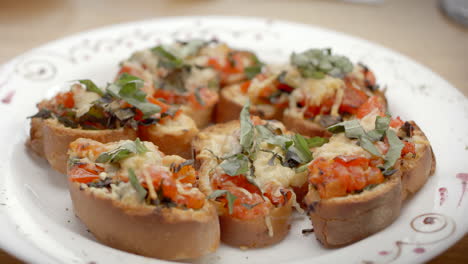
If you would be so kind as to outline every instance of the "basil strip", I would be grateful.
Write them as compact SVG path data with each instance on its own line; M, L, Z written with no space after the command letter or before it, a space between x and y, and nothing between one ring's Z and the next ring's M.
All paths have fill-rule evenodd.
M158 58L158 66L160 66L169 69L174 69L183 66L183 62L182 60L166 50L163 46L160 45L153 48L151 50Z
M106 152L101 153L96 160L97 163L104 163L109 162L114 163L119 161L125 159L133 154L141 154L149 151L139 139L135 139L137 140L135 142L131 141L126 142L121 145L117 148L113 150Z
M143 201L145 198L147 194L147 191L143 188L135 174L134 170L131 168L129 168L128 171L128 177L131 184L134 189L135 189L140 200L141 201Z
M319 147L326 143L328 143L329 140L327 138L319 137L315 136L317 137L307 138L306 139L306 143L307 141L308 148Z
M386 171L394 166L397 160L400 158L402 149L403 149L404 145L393 130L389 129L388 129L386 133L387 139L390 147L385 157L385 162L383 166L384 170Z
M386 116L385 117L377 116L375 123L375 129L370 131L367 133L370 140L374 142L377 141L381 140L383 136L387 130L389 126L391 119L390 117Z
M85 86L87 91L96 93L101 96L105 95L104 94L104 92L99 88L97 86L94 82L88 79L84 79L82 80L78 80L79 82L80 83Z
M144 114L143 118L145 119L154 114L160 112L161 108L157 105L150 103L146 100L146 94L140 89L144 86L144 82L140 78L130 75L124 72L114 84L110 84L105 90L114 97L119 98L123 100L137 108Z
M293 138L294 145L291 147L289 149L297 154L301 158L302 162L302 163L306 163L312 160L312 154L309 149L307 140L302 136L299 134L295 134Z
M219 166L223 169L225 173L231 176L234 176L244 174L248 172L249 168L249 161L247 157L245 155L241 154L237 154L235 155L230 157L224 160Z
M254 139L254 127L251 121L249 109L250 109L250 100L243 108L240 114L240 143L244 151L249 152L252 146Z
M341 56L331 54L331 49L310 49L300 53L293 53L290 58L290 63L298 68L299 71L303 77L319 79L324 78L326 74L341 78L347 73L352 71L353 65L347 57Z
M254 65L256 66L245 67L244 69L244 73L248 79L252 79L262 71L262 65Z
M226 195L226 198L228 202L229 215L233 213L234 202L237 198L237 197L227 190L216 190L208 196L207 199L215 199L223 195Z
M378 157L381 157L382 155L375 145L373 143L366 135L363 135L359 137L359 142L361 147L370 153Z
M149 151L147 147L145 146L143 142L141 142L139 138L137 138L134 143L135 143L135 147L136 151L138 154L142 154L147 152Z

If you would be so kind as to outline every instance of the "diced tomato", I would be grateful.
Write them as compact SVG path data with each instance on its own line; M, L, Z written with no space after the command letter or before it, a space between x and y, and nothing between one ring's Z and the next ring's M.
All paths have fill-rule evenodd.
M325 199L328 198L344 196L355 191L358 191L371 184L377 184L383 182L384 178L382 172L377 168L371 165L379 164L376 161L367 159L368 158L353 156L339 156L332 160L327 160L323 158L319 158L317 159L309 165L309 182L315 186L316 186L321 197Z
M101 167L97 165L85 164L78 164L70 169L68 173L70 181L75 182L84 183L88 183L93 181L99 179L99 174L105 170Z
M404 146L401 153L401 155L403 158L406 154L411 153L415 155L416 155L416 153L415 144L411 142L403 141L404 142Z
M273 184L269 184L265 187L264 194L275 206L280 206L284 205L292 198L292 194L291 190L282 188L281 186Z
M224 188L235 186L240 187L245 189L249 192L252 193L256 193L260 194L261 193L258 187L249 182L245 176L244 175L240 175L232 176L226 174L222 174L219 176L214 178L212 183L214 188L217 189L226 189Z
M367 94L363 91L352 86L351 81L347 79L345 81L346 85L344 91L343 101L342 102L339 109L340 112L345 113L356 114L356 113L360 107L362 105L366 102L368 98Z
M294 89L294 87L292 87L284 83L282 83L278 82L277 87L278 89L287 93L291 93Z
M240 87L241 92L244 94L246 94L247 93L249 88L251 84L251 81L249 80L244 82L243 82Z
M320 106L308 106L307 110L304 113L304 117L308 118L312 118L320 114L329 114L334 103L335 97L329 97L325 99L322 102Z
M176 96L173 92L166 90L160 89L158 89L154 92L153 97L156 98L160 98L164 99L167 103L172 104L176 103Z
M365 103L361 105L357 111L357 114L356 114L358 118L362 118L373 111L374 109L378 109L380 117L385 115L385 105L382 98L377 96L371 96Z
M147 100L151 103L157 105L161 108L161 113L163 113L165 112L169 109L169 105L153 97L148 97Z
M144 115L142 111L138 109L136 109L135 113L134 118L136 121L140 121L142 120Z
M234 186L228 186L222 190L226 190L238 198L234 201L233 208L233 212L231 216L235 218L244 220L253 219L267 215L272 205L268 202L263 200L262 196L257 193L248 194L241 190L241 188ZM225 208L228 209L228 200L223 196L216 199L223 203Z
M185 183L195 184L197 177L197 173L193 166L187 165L185 166L184 166L177 172L174 175L180 182Z
M389 126L393 128L399 128L404 124L404 120L403 122L399 116L396 118L392 118L391 122L390 122Z
M59 105L61 105L66 108L73 108L75 104L74 99L74 95L72 91L68 91L70 92L59 93L55 98L56 103Z

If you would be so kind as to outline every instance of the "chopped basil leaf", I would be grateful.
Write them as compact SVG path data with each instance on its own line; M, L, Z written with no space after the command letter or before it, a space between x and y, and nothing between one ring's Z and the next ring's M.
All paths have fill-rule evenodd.
M123 109L120 108L115 111L114 112L115 116L120 120L126 120L130 118L134 117L135 114L133 110L129 108Z
M233 213L234 202L237 198L237 197L227 190L216 190L208 196L207 199L215 199L223 195L226 195L226 198L228 202L229 215Z
M256 66L245 67L244 69L244 73L248 79L252 79L262 71L262 65L254 65Z
M143 188L135 174L134 170L131 168L129 168L128 171L128 177L130 182L132 186L136 191L141 202L142 201L145 199L145 198L147 194L147 191Z
M253 204L251 204L241 203L241 205L250 210L251 209L252 209L256 206L260 204L260 202Z
M361 147L367 151L375 156L379 157L383 156L382 155L375 145L372 142L366 135L363 135L359 137L359 142Z
M343 56L331 55L331 49L310 49L300 53L293 53L290 58L290 61L292 65L296 66L303 77L319 79L324 78L326 74L337 77L343 77L347 73L352 71L353 66L349 59Z
M344 131L346 136L349 138L358 138L366 133L365 131L360 124L359 120L355 119L354 120L346 121L336 124L327 128L329 132L336 133L342 132Z
M305 161L297 154L297 152L291 150L287 150L284 162L282 165L286 167L293 168L297 167L298 166Z
M50 110L43 108L38 111L40 112L38 112L34 115L27 118L38 118L47 119L52 117L52 114Z
M79 82L85 86L87 91L93 92L99 94L97 95L103 96L104 94L104 92L99 88L97 86L94 82L88 79L84 79L82 80L78 80Z
M386 155L385 156L385 162L383 166L384 170L386 171L394 166L397 160L400 158L402 149L403 149L404 145L393 130L389 129L388 129L386 133L386 135L389 145L389 149Z
M148 148L145 146L143 142L141 142L139 138L137 138L134 143L135 143L135 147L136 151L138 154L142 154L148 152L149 152Z
M307 138L305 139L307 143L308 147L308 148L319 147L326 143L328 143L329 140L327 138L319 137L314 137L310 138Z
M375 129L370 131L367 133L370 140L374 142L377 141L381 140L383 136L387 130L389 126L391 119L390 117L386 116L385 117L377 116L375 123Z
M178 58L174 55L168 51L162 46L161 45L153 48L151 50L158 58L158 66L163 67L169 69L173 69L181 67L183 65L183 61L179 58Z
M195 97L197 101L201 106L205 106L205 103L200 93L200 88L196 88L198 89L195 89Z
M250 109L250 100L243 108L240 114L240 143L244 151L249 152L251 149L253 143L254 137L254 127L251 121L250 116L249 107Z
M230 157L221 162L219 166L223 169L225 173L231 176L234 176L244 174L248 172L249 168L249 160L245 155L241 154L237 154L235 155Z
M295 152L299 156L302 161L301 163L306 163L312 160L312 154L309 149L307 140L302 136L299 134L295 134L293 138L294 145L291 147L289 149Z
M115 83L108 85L106 91L114 97L122 99L128 103L139 109L143 114L144 119L156 113L160 112L161 108L157 105L150 103L146 100L146 94L140 89L144 86L144 82L140 78L130 75L124 72Z

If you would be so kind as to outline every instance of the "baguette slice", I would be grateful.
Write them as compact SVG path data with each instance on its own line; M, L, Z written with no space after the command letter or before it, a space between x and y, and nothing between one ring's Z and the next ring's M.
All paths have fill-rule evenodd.
M436 160L431 146L427 138L424 133L414 121L410 121L409 123L412 127L412 138L416 146L416 157L406 157L401 160L402 180L402 199L404 200L416 193L426 182L431 175L435 172L436 164Z
M128 139L134 140L137 136L136 131L130 128L111 129L101 130L89 130L77 129L66 127L54 119L47 119L40 122L32 121L32 126L31 130L38 131L42 125L42 133L43 137L42 142L44 149L44 155L52 167L54 169L61 173L66 174L67 168L67 162L68 158L67 153L69 145L71 142L79 138L89 138L104 143ZM41 139L37 137L38 133L31 134L31 142L35 142L33 146L40 146Z
M221 234L221 240L225 243L231 246L238 247L257 248L270 246L283 240L288 233L290 228L290 220L292 212L292 206L295 201L295 195L283 206L271 208L269 212L266 216L261 216L251 219L242 219L236 218L230 215L222 203L215 201L220 216ZM211 180L213 175L214 169L218 166L218 162L210 150L218 148L232 148L230 139L224 135L231 135L235 130L239 128L239 120L228 122L211 126L201 131L194 139L192 144L195 161L199 170L199 189L207 195L211 195L214 191L211 185ZM219 145L216 140L220 140ZM220 145L222 141L223 145Z
M219 223L216 208L196 187L196 172L189 161L174 155L164 155L153 143L128 140L104 144L88 139L81 138L71 143L69 152L70 156L67 173L69 181L69 188L76 215L80 218L97 239L105 244L115 248L150 257L171 260L193 259L217 250L220 238Z
M383 229L391 224L400 215L402 186L401 179L401 170L391 176L384 182L369 190L365 190L358 194L350 194L344 197L338 197L327 199L320 199L317 191L311 187L305 199L309 211L309 215L313 225L315 234L318 240L326 247L339 247L347 245L367 237Z
M87 227L99 241L114 248L149 257L170 260L193 259L215 251L219 244L219 224L215 207L208 201L202 209L196 211L173 208L156 208L148 206L124 204L105 195L92 191L88 188L81 188L79 183L69 182L69 189L76 215L85 223Z
M177 119L165 119L163 123L149 126L139 126L138 135L143 141L150 141L159 147L162 152L173 155L178 155L188 159L190 159L192 155L191 148L191 144L192 138L199 132L193 119L182 113Z

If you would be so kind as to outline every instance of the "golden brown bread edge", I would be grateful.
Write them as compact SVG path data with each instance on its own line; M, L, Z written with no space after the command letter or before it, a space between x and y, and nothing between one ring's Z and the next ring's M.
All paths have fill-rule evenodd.
M436 161L434 153L430 144L426 136L419 126L413 121L408 121L414 128L413 134L419 137L427 142L421 150L417 152L416 158L403 159L401 160L402 180L402 199L404 200L411 196L424 186L429 177L434 174L436 166Z
M210 105L206 105L202 108L191 107L182 105L181 108L185 114L192 118L198 128L202 128L206 127L210 124L211 124L213 119L214 119L215 110L217 103L214 103Z
M325 137L330 137L331 133L327 131L326 127L324 127L316 122L296 116L295 114L291 113L292 109L286 109L283 114L282 122L288 130L305 136L312 137L316 136ZM387 100L383 91L378 90L372 93L381 98L384 104L386 110L388 105Z
M270 219L273 232L272 237L270 235L265 216L263 216L248 220L237 219L229 215L221 203L215 202L220 217L221 233L221 240L225 243L231 246L238 247L257 248L270 246L283 240L288 233L290 228L290 221L294 196L287 204L281 207L271 209L268 215ZM199 172L199 187L201 191L208 195L213 191L211 187L210 175L212 168L218 164L216 158L209 154L199 155L211 139L210 134L221 133L229 133L239 127L239 120L228 122L211 126L201 131L194 139L192 145L194 155L195 163Z
M80 184L69 181L68 185L74 208L76 214L98 240L111 247L144 256L168 260L194 259L215 251L219 247L220 234L219 221L215 207L208 200L201 210L186 210L174 208L161 208L138 205L128 205L112 199L104 195L94 193L88 188L80 188Z
M168 131L160 126L158 125L144 126L140 126L138 131L138 135L142 141L149 141L157 145L159 149L164 153L172 155L177 155L182 157L186 159L191 159L192 157L191 141L196 134L198 134L198 130L193 119L192 119L186 115L182 115L178 118L182 118L180 121L184 123L184 129L180 129L176 131Z
M137 138L136 131L130 128L111 129L103 130L89 130L77 129L66 127L54 119L46 119L41 122L31 122L31 130L37 131L42 125L42 142L44 155L53 169L64 174L66 173L68 156L67 153L70 143L79 138L89 138L100 142L105 143L128 139L133 140ZM31 134L31 142L35 142L35 148L39 148L41 140L37 137L40 133ZM32 128L36 126L38 128Z
M220 100L216 108L215 113L215 123L222 123L239 119L239 115L243 107L244 106L233 100L234 97L238 97L240 95L240 84L235 84L223 88L220 92ZM250 114L258 116L263 119L270 120L274 119L277 120L282 120L283 113L283 109L278 109L273 106L269 107L265 105L269 109L262 109L253 104L250 108Z
M353 194L343 197L338 197L327 199L322 199L318 198L318 193L312 187L305 198L305 202L308 207L309 216L312 222L316 238L326 247L340 247L350 244L367 237L383 229L388 226L399 216L402 201L401 196L402 189L401 176L401 170L392 175L384 182L369 190L366 190L358 194Z

